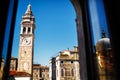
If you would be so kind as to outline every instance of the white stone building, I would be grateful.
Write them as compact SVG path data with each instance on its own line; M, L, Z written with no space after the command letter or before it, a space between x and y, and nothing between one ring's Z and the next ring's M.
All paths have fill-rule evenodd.
M52 68L51 64L54 65L57 65L55 66L55 70L56 74L55 72L56 79L54 80L80 80L80 65L78 51L77 47L75 45L74 50L65 50L60 52L55 58L55 64L53 64L51 62L50 60L50 73L49 75L51 76L49 76L50 78L54 77L54 75L50 75L51 74L54 74L51 72L54 72L54 70L52 70ZM51 79L49 80L53 80L55 79Z

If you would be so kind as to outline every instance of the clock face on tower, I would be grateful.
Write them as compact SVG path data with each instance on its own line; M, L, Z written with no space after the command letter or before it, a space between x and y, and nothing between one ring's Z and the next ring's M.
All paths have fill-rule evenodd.
M24 37L22 40L22 44L25 45L29 45L31 43L31 39L28 37Z

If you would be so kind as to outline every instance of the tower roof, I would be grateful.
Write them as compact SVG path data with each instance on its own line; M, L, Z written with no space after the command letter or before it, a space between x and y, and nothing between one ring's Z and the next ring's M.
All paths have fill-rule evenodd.
M25 13L25 15L34 15L32 13L32 9L30 8L32 8L31 4L28 4L27 9Z
M100 51L104 50L111 49L111 46L110 39L106 37L106 34L103 28L102 33L102 38L98 40L98 42L96 44L96 51Z
M22 22L21 23L27 22L32 23L36 22L35 21L35 20L34 16L32 12L32 8L31 4L28 4L27 9L25 13L22 17Z
M31 11L31 5L29 4L27 8L26 13L32 12Z

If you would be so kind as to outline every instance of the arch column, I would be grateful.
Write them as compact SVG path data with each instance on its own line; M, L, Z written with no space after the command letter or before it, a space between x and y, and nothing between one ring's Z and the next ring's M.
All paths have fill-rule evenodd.
M28 34L28 27L26 27L26 32L24 33Z
M30 30L31 35L32 34L33 28L31 26Z
M75 9L76 13L76 25L77 29L78 43L79 54L80 70L80 76L81 80L96 80L96 74L95 67L94 54L92 48L92 40L90 26L89 16L88 9L88 0L71 0L72 3Z
M22 25L20 34L24 33L23 32L23 27Z
M78 43L79 54L80 58L79 56L80 64L80 79L83 80L88 80L87 73L87 69L86 56L85 46L85 42L84 35L85 37L84 32L83 25L82 14L81 10L82 12L81 7L79 0L71 0L72 3L75 9L76 13L76 28L77 26L76 30L77 28Z

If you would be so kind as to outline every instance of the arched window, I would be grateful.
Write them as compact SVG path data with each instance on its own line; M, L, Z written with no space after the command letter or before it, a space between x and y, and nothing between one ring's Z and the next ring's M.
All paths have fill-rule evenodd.
M61 75L63 78L65 73L64 69L61 69Z
M26 32L26 28L24 26L23 29L23 34Z
M28 27L28 33L30 33L31 29L32 28Z
M71 72L71 76L74 76L74 69L72 67Z

